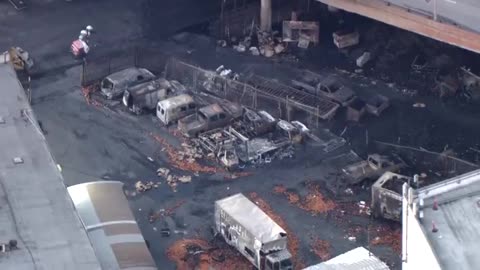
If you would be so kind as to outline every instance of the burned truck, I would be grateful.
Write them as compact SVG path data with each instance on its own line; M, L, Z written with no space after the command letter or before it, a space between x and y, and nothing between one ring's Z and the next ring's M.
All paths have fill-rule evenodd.
M368 178L375 178L380 176L384 173L388 171L395 172L405 167L406 167L406 163L398 155L392 154L391 156L387 156L376 154L368 155L367 159L347 166L342 169L345 178L348 184L357 184Z
M231 121L238 118L242 116L243 111L241 106L237 104L228 102L221 103L223 104L216 103L200 108L197 113L186 117L178 121L178 129L187 137L198 137L198 135L204 132L212 130L212 129L224 127L231 123Z
M258 270L293 270L291 255L287 249L287 236L286 232L255 204L241 193L219 200L215 202L215 215L214 213L215 225L214 230L217 235L221 235L226 242L235 248L255 266Z
M402 187L404 183L410 182L412 178L398 174L387 171L373 184L372 189L372 193L371 208L373 212L375 218L381 218L379 217L396 221L400 221L401 217L402 205L402 200L401 196L402 192Z
M170 84L166 79L160 78L155 80L138 84L127 88L124 92L123 97L123 104L132 112L138 115L146 111L154 110L156 107L158 102L167 98L172 95L173 92Z

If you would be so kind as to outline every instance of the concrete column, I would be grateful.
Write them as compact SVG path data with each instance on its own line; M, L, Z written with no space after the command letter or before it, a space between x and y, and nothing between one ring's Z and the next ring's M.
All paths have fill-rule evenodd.
M272 17L272 10L271 1L273 0L259 0L261 1L261 5L260 24L260 29L263 31L269 32L271 31Z

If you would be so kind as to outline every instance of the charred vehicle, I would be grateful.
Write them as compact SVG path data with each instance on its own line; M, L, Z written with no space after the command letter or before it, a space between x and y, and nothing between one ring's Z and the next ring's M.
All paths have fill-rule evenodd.
M242 194L237 194L220 200L215 202L215 212L214 217L215 221L215 225L214 229L217 235L221 235L225 241L236 249L255 266L258 270L293 270L291 255L287 249L287 233L255 204Z
M195 113L197 106L192 96L185 94L180 95L176 96L162 100L157 103L156 115L163 124L168 125L176 121L181 118L191 114Z
M100 86L101 94L105 96L108 99L112 99L121 97L128 86L153 80L155 78L154 74L146 69L142 68L131 67L112 74L103 79Z
M172 95L173 91L170 84L167 80L161 78L159 79L143 83L129 87L124 91L123 98L123 104L131 111L136 114L140 114L146 111L155 109L159 101L163 100Z
M311 94L318 96L318 95L323 96L343 106L349 105L356 97L355 93L351 89L347 87L337 80L334 76L330 76L326 78L322 79L321 76L309 71L305 71L303 75L295 79L291 82L294 87L301 89Z
M352 184L356 184L368 178L375 178L380 176L384 173L388 171L395 172L402 168L406 166L405 162L397 155L392 155L391 157L377 154L372 154L367 157L367 160L363 160L359 162L346 166L341 170L344 172L347 183Z
M228 102L224 102L222 105L216 103L200 108L197 113L186 117L178 121L178 128L185 136L190 137L197 137L201 133L217 128L226 126L232 122L232 120L236 119L242 116L243 109L240 105Z
M381 218L390 219L396 221L400 221L402 214L401 215L402 207L402 199L401 197L403 184L410 182L412 178L398 174L390 172L385 172L374 184L372 187L372 193L371 208L375 217L378 218L383 217Z

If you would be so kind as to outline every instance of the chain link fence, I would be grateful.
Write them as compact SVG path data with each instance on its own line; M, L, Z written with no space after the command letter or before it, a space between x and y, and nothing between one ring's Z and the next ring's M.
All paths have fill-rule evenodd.
M159 75L164 71L166 63L169 57L159 48L132 47L134 48L124 49L126 50L109 52L108 55L90 55L83 63L81 81L82 86L85 87L94 84L111 74L131 67L145 68L153 72L154 74Z

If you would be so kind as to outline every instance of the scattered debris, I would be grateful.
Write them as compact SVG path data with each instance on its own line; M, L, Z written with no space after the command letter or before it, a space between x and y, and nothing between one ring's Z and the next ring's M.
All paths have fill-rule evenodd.
M258 48L256 47L250 47L249 51L250 51L251 54L255 56L259 56L260 54L260 52Z
M186 202L185 200L181 200L176 203L176 204L169 208L163 209L161 209L155 212L156 211L151 210L149 214L149 222L152 223L156 222L156 221L162 217L171 216L175 213L174 212Z
M356 30L350 29L346 29L338 31L337 31L333 33L333 38L334 44L338 47L336 48L343 49L352 46L356 45L359 43L359 39L360 35L359 34Z
M417 102L418 103L414 103L413 106L413 107L418 108L425 108L426 106L426 104L425 103L421 103Z
M287 42L299 42L303 39L307 44L311 43L316 45L319 40L319 23L311 21L298 21L284 21L283 26L282 41Z
M159 182L155 183L151 181L147 182L137 181L135 184L135 188L138 193L142 193L147 191L153 188L158 188L159 184Z
M329 242L324 240L321 240L317 238L315 239L313 239L313 241L310 246L311 246L311 250L323 261L325 261L331 258L331 255L330 250L331 246Z
M178 178L178 181L182 183L190 183L192 179L192 177L190 176L182 176Z
M402 246L401 241L402 240L401 233L401 228L393 229L390 227L382 225L383 226L376 226L370 229L371 240L370 245L385 245L391 247L397 254L401 254L402 250Z
M371 59L371 56L370 52L364 52L358 59L357 57L356 64L357 66L361 68Z

